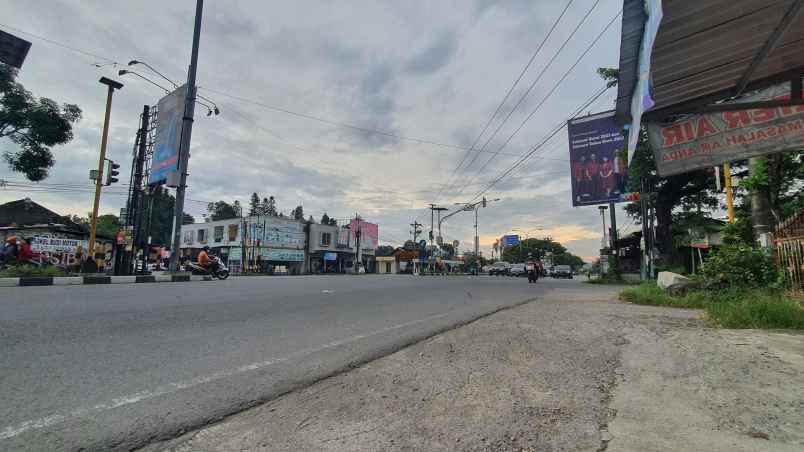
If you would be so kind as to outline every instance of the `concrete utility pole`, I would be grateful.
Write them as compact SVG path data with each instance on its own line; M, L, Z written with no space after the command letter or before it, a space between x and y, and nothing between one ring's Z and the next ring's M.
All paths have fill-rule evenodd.
M418 235L422 232L420 228L423 226L422 224L417 222L415 219L413 224L412 222L410 225L413 229L413 240L414 244L417 244L417 239Z
M107 86L107 98L103 129L102 134L98 168L95 181L95 193L91 221L90 234L88 246L88 258L95 260L95 248L97 221L100 197L104 179L103 175L108 137L108 133L113 94L115 89L121 89L124 84L104 77L98 81Z
M178 252L181 236L181 228L183 221L183 210L187 176L188 164L196 95L196 77L200 38L200 31L202 20L203 0L197 0L191 57L188 74L184 113L178 161L179 184L176 191L175 213L173 243L176 250L170 255L169 268L172 272L178 270Z

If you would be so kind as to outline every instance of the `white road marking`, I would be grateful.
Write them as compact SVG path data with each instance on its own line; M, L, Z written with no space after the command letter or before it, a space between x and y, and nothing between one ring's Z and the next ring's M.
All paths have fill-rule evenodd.
M368 333L356 335L343 339L330 342L317 347L300 350L283 357L274 358L241 366L236 368L218 371L211 374L177 382L172 382L152 389L117 397L107 402L93 406L75 409L66 414L54 414L37 419L25 421L16 425L8 426L0 430L0 439L8 439L28 431L46 428L66 421L73 418L82 417L169 394L184 389L230 377L247 372L261 369L272 365L344 345L373 336L447 316L449 313L442 313L380 329Z

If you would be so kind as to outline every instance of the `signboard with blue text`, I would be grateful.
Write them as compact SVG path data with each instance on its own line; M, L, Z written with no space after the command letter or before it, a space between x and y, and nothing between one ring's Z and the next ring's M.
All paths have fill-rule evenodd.
M327 261L337 261L337 253L333 252L326 252L324 255L324 260Z
M518 245L520 241L518 235L507 235L503 236L503 245L506 247L514 246Z
M604 204L623 201L628 178L627 167L626 143L614 116L614 110L572 119L568 123L571 176L572 206Z
M169 174L178 170L179 151L181 139L182 121L186 91L186 85L184 85L159 100L157 108L157 119L156 134L148 184L153 185L166 182Z
M264 248L259 251L262 258L267 261L294 262L304 262L304 250L272 249L266 249Z

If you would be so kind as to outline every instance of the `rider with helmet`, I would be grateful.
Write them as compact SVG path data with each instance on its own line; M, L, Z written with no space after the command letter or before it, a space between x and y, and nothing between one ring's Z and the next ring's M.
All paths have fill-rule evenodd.
M197 257L197 261L198 265L202 267L211 273L215 271L217 265L215 260L210 257L210 246L204 246L202 250Z

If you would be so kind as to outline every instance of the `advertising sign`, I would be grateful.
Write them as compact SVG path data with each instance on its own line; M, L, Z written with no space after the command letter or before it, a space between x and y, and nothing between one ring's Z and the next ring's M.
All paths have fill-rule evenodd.
M375 249L378 245L379 233L377 224L370 223L363 220L353 219L349 225L349 230L352 237L352 243L356 243L356 238L355 234L359 229L361 232L361 249Z
M663 18L662 0L645 0L644 7L647 15L639 55L637 83L631 98L631 112L632 122L629 128L627 154L627 162L630 162L636 149L641 128L641 118L643 113L651 109L655 104L652 95L651 60L653 47Z
M337 261L337 253L333 252L326 252L324 255L324 260L327 261Z
M0 63L4 63L12 67L21 68L24 61L31 47L31 43L7 32L0 30Z
M304 250L272 249L261 249L260 254L264 260L271 261L294 262L304 262Z
M178 171L178 159L181 137L182 121L186 91L186 84L175 90L158 101L157 128L149 179L148 184L160 184L166 181L169 173Z
M249 231L252 240L256 241L260 246L273 247L292 248L299 249L304 247L306 242L306 235L304 231L304 227L300 222L292 220L288 220L276 217L251 217L252 222L249 227Z
M519 236L517 235L506 235L504 236L503 237L503 243L505 247L515 246L519 244L520 243Z
M657 169L662 177L719 165L726 162L772 153L804 148L804 105L767 109L739 110L682 116L672 122L648 123L649 138L654 152ZM734 102L777 100L789 98L789 86L779 85L758 92Z
M610 111L573 119L568 122L568 127L570 154L572 199L573 206L604 204L621 201L627 180L627 159L624 139L614 118L614 111Z

